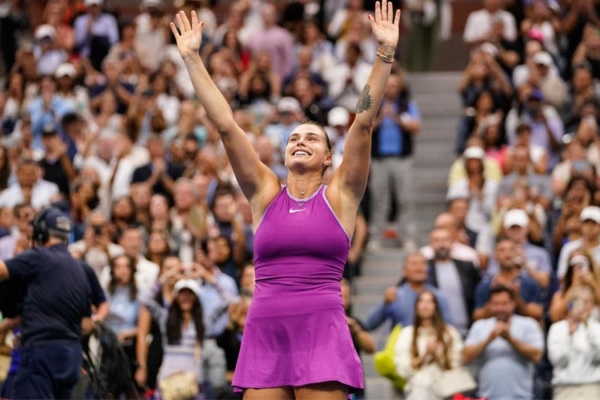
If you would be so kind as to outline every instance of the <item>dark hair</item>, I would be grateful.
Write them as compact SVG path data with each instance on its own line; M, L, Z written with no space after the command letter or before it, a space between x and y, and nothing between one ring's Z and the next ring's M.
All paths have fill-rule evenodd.
M111 279L108 285L108 291L111 295L115 293L117 284L114 274L114 270L116 263L117 259L123 258L127 259L129 263L129 268L131 272L131 280L129 284L130 289L130 293L129 298L131 302L135 301L137 297L138 291L135 278L136 268L136 262L134 258L128 255L124 254L120 254L110 259L109 262L111 277Z
M136 214L136 208L132 198L129 196L123 196L112 201L110 212L112 222L115 222L114 209L115 205L122 200L124 200L128 201L132 211L130 217L125 221L128 225L132 225L135 224L137 215Z
M573 256L572 255L569 259L568 266L565 276L564 281L564 287L563 291L565 292L569 290L573 284L574 266L570 264L570 260ZM594 265L593 261L589 256L584 253L580 254L576 254L586 257L588 260L591 272L594 270Z
M531 134L531 127L529 124L525 123L521 123L517 126L516 130L516 134L519 135L523 134L521 133L530 132Z
M593 198L593 195L596 189L594 185L585 178L581 176L575 176L570 179L564 192L564 193L563 197L567 195L576 183L583 182L587 191L589 192L590 196L590 198Z
M4 161L2 165L0 165L0 190L5 190L8 186L8 180L10 176L11 172L10 166L10 162L7 149L5 147L1 147L1 151L5 152L4 153Z
M507 287L503 285L497 285L499 286L495 286L490 289L488 297L488 301L492 299L493 296L499 294L503 293L507 293L509 295L510 299L514 301L515 299L515 295L513 291Z
M430 294L435 305L435 311L432 320L432 325L436 333L437 342L442 344L444 347L444 363L442 366L443 369L450 369L451 367L449 357L449 353L452 342L452 338L448 333L446 324L443 319L437 298L432 291L424 290L423 292L419 293L415 302L414 320L413 327L413 335L411 349L411 355L416 358L418 355L418 341L419 329L422 325L422 320L417 311L419 302L425 294Z
M480 99L482 96L487 95L491 98L492 102L492 110L496 110L498 107L496 99L492 91L488 89L483 89L477 93L474 99L473 104L475 108L477 107L477 103Z
M183 318L181 309L176 298L175 298L168 309L168 315L166 323L166 328L167 344L180 344L182 337L182 330ZM193 322L196 330L196 340L199 344L203 341L204 335L203 312L199 297L196 297L191 313Z

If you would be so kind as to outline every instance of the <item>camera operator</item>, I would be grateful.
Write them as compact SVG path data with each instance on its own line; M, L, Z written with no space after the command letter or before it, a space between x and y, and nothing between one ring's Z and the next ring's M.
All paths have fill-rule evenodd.
M68 253L66 245L71 227L71 221L65 214L53 207L39 212L33 220L33 239L37 246L20 254L8 261L0 261L0 280L9 279L17 284L22 284L28 287L23 302L21 343L22 347L21 360L12 390L12 398L29 399L70 398L73 388L78 380L82 362L81 335L91 329L91 305L94 291L88 275L93 274L88 267L82 268L82 264ZM95 298L93 303L98 303Z

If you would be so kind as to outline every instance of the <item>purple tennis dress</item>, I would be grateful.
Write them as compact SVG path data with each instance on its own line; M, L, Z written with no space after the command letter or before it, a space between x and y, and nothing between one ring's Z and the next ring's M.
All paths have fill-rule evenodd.
M351 392L364 387L362 367L352 341L343 307L340 284L349 249L350 239L338 220L325 197L325 187L321 186L314 195L306 199L294 199L285 186L267 208L255 235L256 288L246 321L239 358L236 366L233 385L236 390L290 386L295 387L330 381L336 381L348 386Z

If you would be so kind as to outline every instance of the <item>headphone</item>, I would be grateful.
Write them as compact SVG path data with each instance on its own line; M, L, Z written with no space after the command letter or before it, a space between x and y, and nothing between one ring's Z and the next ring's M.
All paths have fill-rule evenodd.
M52 207L48 207L41 210L34 218L32 222L33 230L33 242L44 245L48 241L50 234L45 217L49 212L54 210L58 211L58 209Z

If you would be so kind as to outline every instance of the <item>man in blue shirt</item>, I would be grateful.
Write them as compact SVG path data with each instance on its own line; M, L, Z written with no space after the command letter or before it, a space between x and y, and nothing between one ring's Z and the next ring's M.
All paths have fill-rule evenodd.
M419 252L407 254L404 263L404 282L397 287L391 287L386 290L384 300L375 306L368 314L365 324L365 328L370 331L377 328L389 318L394 324L398 323L403 326L413 325L416 299L419 293L425 290L431 291L435 295L445 322L451 324L451 318L448 303L442 294L434 287L426 283L428 266L425 257L421 254Z
M543 308L541 304L541 290L537 282L521 273L520 265L516 263L517 259L516 245L513 241L507 238L500 238L496 243L495 257L499 265L499 272L492 277L487 277L478 284L475 295L475 310L473 313L473 320L488 318L492 317L492 310L488 301L489 295L493 287L498 286L503 286L508 288L513 291L516 305L516 312L521 315L527 316L539 320L543 317Z
M39 399L70 398L73 389L78 381L82 362L82 350L81 346L82 324L91 329L91 307L92 289L85 270L78 261L69 254L66 245L71 227L71 221L65 214L53 208L41 211L33 221L33 240L39 245L5 262L0 260L0 280L9 279L17 284L25 285L27 289L23 303L21 341L22 345L21 362L14 382L12 394L13 398L26 399Z
M410 195L412 191L413 137L420 130L420 114L417 104L411 100L403 78L397 74L392 74L389 79L379 113L374 125L373 133L371 173L370 177L371 215L370 233L371 237L369 247L374 250L381 247L380 243L390 209L390 198L393 192L398 205L396 209L397 216L396 220L398 228L402 227L404 236L404 243L407 248L411 247L416 233L416 226L412 217L414 213L414 205Z

